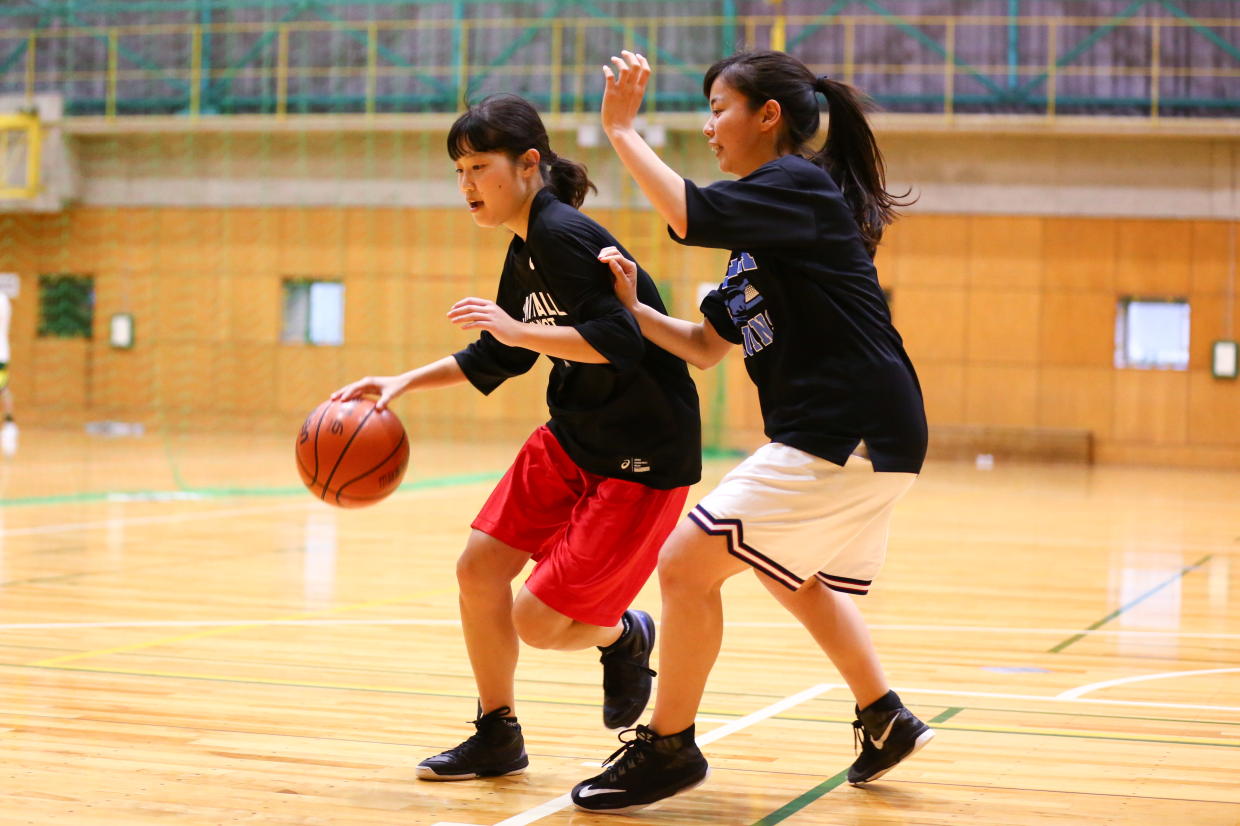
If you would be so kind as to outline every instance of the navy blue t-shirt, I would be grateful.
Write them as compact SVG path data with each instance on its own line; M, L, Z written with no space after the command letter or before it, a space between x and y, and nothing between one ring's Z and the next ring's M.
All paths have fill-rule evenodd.
M547 391L550 430L578 466L598 475L638 482L653 488L666 489L694 484L701 476L700 412L697 392L684 361L644 339L635 320L614 294L612 271L596 257L602 248L615 245L631 260L632 256L601 226L544 188L533 198L526 240L514 236L507 252L495 302L510 315L525 322L572 327L610 363L592 364L553 358ZM454 356L472 385L487 395L508 378L529 371L541 354L531 350L505 345L485 330L477 340ZM638 297L644 303L666 313L651 277L639 268Z
M746 368L758 391L767 437L843 466L860 441L865 441L875 470L919 473L926 455L927 433L923 399L916 374L895 328L871 258L864 245L855 220L836 183L824 170L798 155L784 155L736 181L721 181L702 188L686 180L687 234L679 243L731 250L731 259L723 282L702 301L702 312L721 337L744 348Z

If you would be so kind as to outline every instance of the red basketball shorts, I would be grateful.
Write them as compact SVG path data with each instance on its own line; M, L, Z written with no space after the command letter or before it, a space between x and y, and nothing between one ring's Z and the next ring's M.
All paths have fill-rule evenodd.
M524 586L550 608L576 621L608 627L618 622L656 567L659 550L681 515L689 488L658 490L638 483L596 475L579 468L545 425L530 436L474 521L471 527L530 555L536 564Z

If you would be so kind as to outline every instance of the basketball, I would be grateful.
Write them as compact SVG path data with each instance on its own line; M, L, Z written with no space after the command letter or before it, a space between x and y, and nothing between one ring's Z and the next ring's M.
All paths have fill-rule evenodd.
M297 437L296 452L297 466L303 482L313 495L332 505L349 508L371 505L385 498L399 486L408 463L409 445L404 428L398 417L389 410L377 410L372 399L359 398L344 402L327 401L319 405L305 420Z

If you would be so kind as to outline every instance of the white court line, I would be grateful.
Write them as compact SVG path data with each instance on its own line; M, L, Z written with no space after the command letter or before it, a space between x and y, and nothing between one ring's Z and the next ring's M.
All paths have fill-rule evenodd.
M315 626L348 625L407 626L459 626L458 619L381 618L322 618L318 619L284 619L272 620L250 619L210 620L131 620L0 624L0 630L48 630L81 628L204 627L242 625L263 626L272 625ZM1144 636L1204 639L1240 639L1240 634L1162 630L1137 630L1107 629L1085 630L1061 628L991 627L948 625L871 624L870 630L1018 634L1123 636L1136 637ZM737 621L724 623L726 628L751 628L794 629L803 627L797 622L759 622Z
M1232 668L1223 668L1159 673L1134 676L1098 682L1082 686L1063 692L1055 697L1056 699L1067 700L1074 700L1089 692L1114 686L1138 682L1209 674L1228 673L1240 672L1240 668L1230 667Z
M1061 695L1054 696L947 689L913 688L901 687L896 689L897 693L922 694L952 697L956 696L1019 700L1058 703L1074 703L1196 710L1240 712L1240 706L1229 706L1142 701L1118 700L1083 697L1065 697Z
M750 726L839 686L834 684L818 684L734 721L697 738L698 745L703 746ZM497 823L495 826L523 826L560 811L572 805L571 795L565 794ZM443 822L434 826L474 826L471 824L454 824Z

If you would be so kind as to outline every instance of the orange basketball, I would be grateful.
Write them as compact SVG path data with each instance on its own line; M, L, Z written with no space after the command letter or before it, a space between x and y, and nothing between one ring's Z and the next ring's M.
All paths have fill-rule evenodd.
M409 443L399 418L389 410L376 410L372 399L360 398L345 402L328 401L321 404L307 417L297 438L296 457L301 478L311 493L330 504L347 508L362 507L379 501L394 491L402 480L409 459Z

